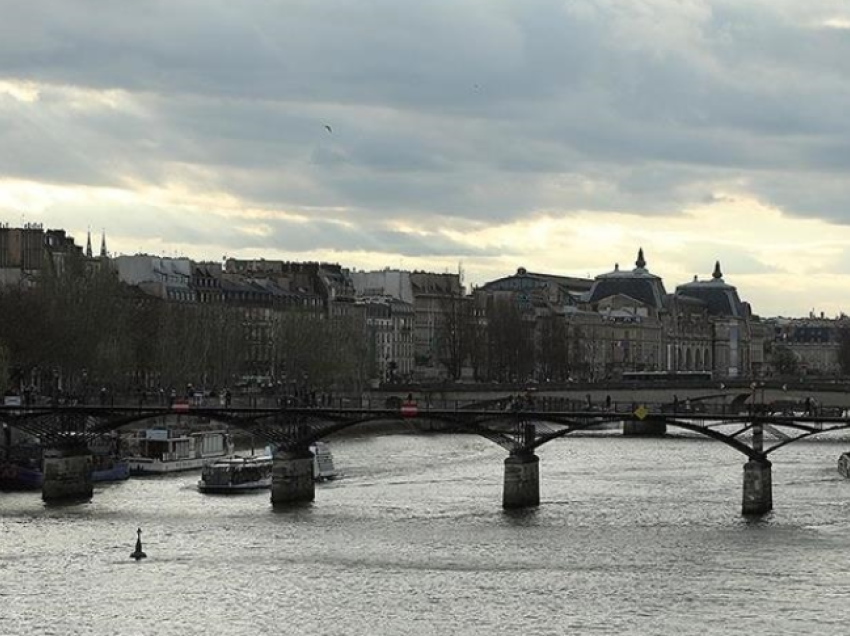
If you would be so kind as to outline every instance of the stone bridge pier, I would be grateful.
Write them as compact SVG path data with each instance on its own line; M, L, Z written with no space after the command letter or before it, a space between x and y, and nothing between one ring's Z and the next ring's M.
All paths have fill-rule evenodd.
M757 458L752 458L744 465L742 515L761 515L773 510L772 489L772 464L763 453L764 443L763 423L758 419L753 421L752 436L752 448L761 455Z
M59 447L45 449L43 453L43 470L42 497L45 502L57 502L61 501L90 499L93 493L92 476L92 456L87 447Z
M280 451L274 455L273 460L271 495L271 501L273 505L281 505L294 504L314 501L315 497L314 466L314 454L307 448L293 451Z
M773 510L772 489L772 463L765 458L763 461L751 460L744 465L743 482L743 492L742 515L761 515Z
M526 422L521 424L522 444L511 451L509 457L504 461L503 509L514 509L538 506L540 502L539 473L539 458L533 451L536 434L536 427L534 423Z
M503 509L513 509L538 506L540 502L539 469L539 457L531 452L510 454L505 460L504 466Z

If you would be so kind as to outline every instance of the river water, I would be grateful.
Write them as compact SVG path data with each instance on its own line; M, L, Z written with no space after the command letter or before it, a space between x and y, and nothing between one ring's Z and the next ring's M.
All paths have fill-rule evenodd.
M0 634L115 636L130 635L451 635L624 634L634 635L845 634L850 628L850 484L835 472L837 456L850 446L850 438L793 443L774 457L774 513L756 522L740 517L743 456L720 443L694 438L634 439L608 434L562 439L540 448L542 505L532 512L509 514L500 509L504 451L479 437L383 433L330 440L342 479L318 485L314 504L284 512L272 510L267 492L232 497L203 495L194 490L198 473L139 479L98 487L90 504L45 507L37 493L0 493ZM142 527L146 561L130 561L138 527Z

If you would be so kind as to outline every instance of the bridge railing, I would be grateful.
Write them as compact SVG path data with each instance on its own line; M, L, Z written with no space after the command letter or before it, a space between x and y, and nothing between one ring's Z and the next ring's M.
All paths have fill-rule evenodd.
M665 402L594 400L554 396L511 395L489 400L440 399L433 396L422 397L410 396L406 399L365 394L361 396L342 396L320 395L298 398L255 395L238 395L226 400L217 396L191 399L142 399L137 396L116 396L105 403L98 401L90 402L88 406L100 406L147 409L152 408L164 408L177 412L191 412L194 408L207 409L272 409L305 408L349 410L401 410L405 404L415 405L417 414L425 414L429 411L502 411L571 412L620 414L629 418L640 410L654 414L686 416L692 414L727 416L740 415L789 415L831 417L844 417L850 413L850 407L792 404L786 402L766 403L689 400ZM80 402L53 401L41 399L17 408L83 406Z

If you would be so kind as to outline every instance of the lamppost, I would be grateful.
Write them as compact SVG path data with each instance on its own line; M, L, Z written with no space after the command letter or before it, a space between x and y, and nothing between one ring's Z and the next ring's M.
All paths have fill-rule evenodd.
M764 411L766 409L765 396L765 382L755 382L755 381L750 384L752 403L751 405L754 412L760 410ZM761 399L759 403L758 394L761 390Z

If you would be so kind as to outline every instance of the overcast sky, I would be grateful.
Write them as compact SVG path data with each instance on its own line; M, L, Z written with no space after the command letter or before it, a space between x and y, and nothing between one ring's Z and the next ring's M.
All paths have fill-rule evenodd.
M709 275L718 259L729 283L763 316L850 312L850 4L843 0L420 0L111 0L0 1L0 219L17 226L22 220L70 230L82 244L90 227L98 244L105 229L111 252L180 255L214 261L226 256L333 261L355 269L397 268L455 272L462 266L466 284L479 284L524 267L531 271L591 277L620 266L632 267L639 246L668 288Z

